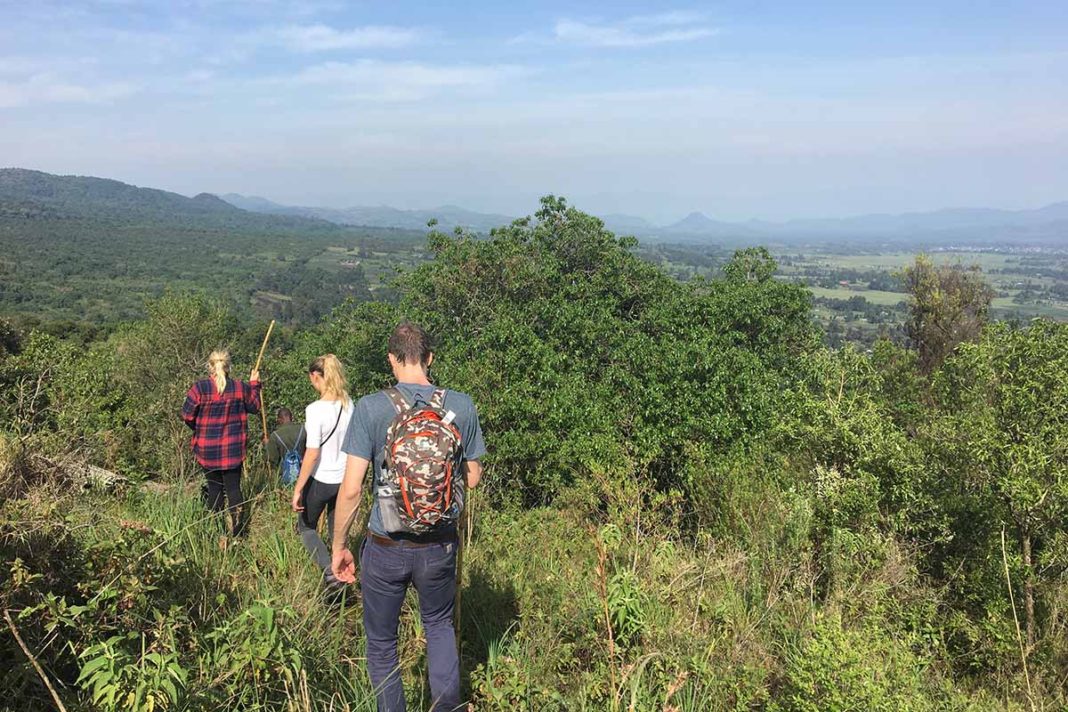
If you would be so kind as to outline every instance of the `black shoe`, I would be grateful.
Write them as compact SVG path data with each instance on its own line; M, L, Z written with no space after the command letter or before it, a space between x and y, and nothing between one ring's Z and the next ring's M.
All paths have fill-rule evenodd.
M350 592L350 587L343 582L337 580L331 572L324 572L321 592L325 604L332 608L338 609L343 608Z

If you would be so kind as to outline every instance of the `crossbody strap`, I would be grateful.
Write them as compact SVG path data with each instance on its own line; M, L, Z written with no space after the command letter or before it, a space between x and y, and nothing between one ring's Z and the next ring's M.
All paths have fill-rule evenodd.
M340 420L344 410L345 401L339 401L339 410L337 418L333 428L327 436L321 441L320 445L320 449L326 444L334 434L339 426Z

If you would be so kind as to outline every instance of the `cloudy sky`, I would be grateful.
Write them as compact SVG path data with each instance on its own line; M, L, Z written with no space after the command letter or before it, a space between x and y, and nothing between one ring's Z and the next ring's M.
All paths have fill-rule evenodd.
M590 212L636 214L658 221L674 220L694 209L725 219L811 217L971 206L1025 208L1068 199L1068 2L912 2L723 2L708 4L534 2L360 2L257 0L86 1L0 0L0 165L105 177L192 194L203 191L253 194L292 204L347 206L385 203L408 208L454 203L481 210L525 215L543 193L558 193Z

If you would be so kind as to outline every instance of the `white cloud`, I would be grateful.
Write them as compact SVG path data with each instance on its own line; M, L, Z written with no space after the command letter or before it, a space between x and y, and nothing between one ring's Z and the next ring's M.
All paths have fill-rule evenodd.
M423 33L419 29L390 26L378 26L372 25L341 30L322 24L312 25L290 25L267 31L263 37L264 42L278 44L293 51L308 53L348 49L395 48L410 46L422 38Z
M662 13L634 16L625 20L621 24L633 26L661 26L701 24L708 17L703 13L688 11L668 11Z
M0 56L0 76L18 76L25 77L37 74L74 71L81 71L96 64L94 59L86 57L55 57L39 58L24 56Z
M449 90L482 91L494 88L525 73L526 69L513 65L435 65L406 61L395 62L365 59L354 62L329 62L310 67L290 77L272 81L299 86L329 86L339 97L384 101L409 101L421 99Z
M91 84L74 83L49 74L38 74L19 81L0 82L0 108L12 108L37 104L57 103L78 104L102 104L132 94L136 89L132 84L118 82L111 82Z
M555 24L553 34L557 41L595 47L616 48L639 47L670 43L687 42L715 35L717 30L705 24L703 15L689 12L666 12L652 15L637 16L613 23L594 23L562 19Z

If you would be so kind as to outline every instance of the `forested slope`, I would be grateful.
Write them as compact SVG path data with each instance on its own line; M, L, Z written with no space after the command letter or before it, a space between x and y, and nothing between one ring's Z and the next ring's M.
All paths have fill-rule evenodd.
M718 279L680 283L631 254L632 244L557 198L546 198L536 216L496 231L489 240L432 234L429 261L400 280L397 302L346 303L318 324L283 328L263 368L268 405L299 408L312 399L304 369L312 356L333 351L346 362L356 395L386 384L385 340L399 318L418 320L438 337L434 380L474 395L490 449L483 492L474 500L461 628L465 691L481 710L1056 710L1065 705L1068 529L1068 326L1037 320L1025 326L988 325L963 290L950 291L959 310L940 309L954 276L917 267L913 309L914 351L880 341L871 353L822 347L805 287L772 279L775 263L762 248L738 251ZM340 612L321 605L314 568L293 532L287 497L254 454L247 478L256 502L250 536L219 549L218 526L200 507L186 433L175 412L209 349L227 343L246 375L265 325L240 322L223 302L171 294L152 304L147 315L84 347L38 332L5 331L0 374L3 433L0 520L0 604L70 709L369 709L357 596ZM51 695L11 635L0 635L0 707L41 709ZM421 631L406 613L401 659L413 709L426 706ZM83 461L124 474L130 481L108 489L84 483Z
M390 253L406 254L425 239L424 233L376 228L346 229L322 220L250 213L205 193L193 198L99 178L62 176L20 169L1 169L0 174L0 310L7 315L17 315L22 323L60 333L75 331L84 333L145 315L145 300L160 298L168 290L211 294L245 316L275 317L288 322L316 320L347 299L367 300L373 285L363 266L369 256L388 263Z

